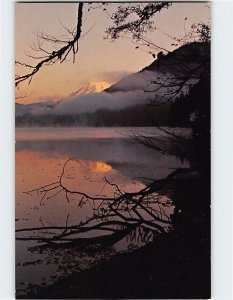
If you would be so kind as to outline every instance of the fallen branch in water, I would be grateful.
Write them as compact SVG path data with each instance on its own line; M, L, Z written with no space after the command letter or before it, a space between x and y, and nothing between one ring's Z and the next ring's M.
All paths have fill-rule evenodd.
M91 201L99 203L97 207L93 207L93 215L84 221L82 221L75 225L68 226L69 214L67 217L65 226L45 226L42 222L42 227L36 227L17 229L15 233L31 232L32 235L24 237L17 236L16 239L21 240L33 240L48 246L57 247L61 247L87 245L95 243L105 243L112 244L140 228L142 237L147 238L148 234L156 235L158 232L165 233L172 224L169 216L167 215L162 207L163 204L159 197L159 192L173 179L178 175L185 174L195 171L194 169L177 169L170 174L166 178L159 180L155 180L137 192L123 192L118 185L111 182L105 177L105 185L109 185L114 188L113 197L98 196L98 197L91 196L83 192L71 190L65 186L63 179L67 165L72 160L68 159L64 164L62 170L59 180L50 184L25 192L27 194L35 193L42 194L40 205L46 199L51 199L63 191L68 202L70 194L76 195L79 208ZM80 234L92 232L97 229L101 232L98 236L90 237L80 237ZM172 206L169 200L167 206Z

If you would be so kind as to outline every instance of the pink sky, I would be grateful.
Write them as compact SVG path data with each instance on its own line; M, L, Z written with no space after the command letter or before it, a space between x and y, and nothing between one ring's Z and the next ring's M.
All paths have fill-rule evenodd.
M111 84L128 74L138 71L153 61L153 56L139 50L135 50L135 46L130 39L120 39L114 42L103 39L105 28L111 25L108 15L98 9L87 11L87 4L83 16L84 21L82 31L84 34L88 32L80 41L76 62L73 64L72 59L62 64L58 64L41 69L34 77L30 85L26 83L21 84L16 90L16 97L27 95L27 97L16 100L21 103L28 103L42 101L47 101L50 99L59 99L80 88L84 83L92 81L93 82L105 81ZM17 60L33 64L36 63L25 55L25 51L30 51L30 45L36 41L35 32L44 30L43 31L51 35L58 37L66 33L59 22L62 22L67 28L72 28L76 25L77 9L77 4L73 3L15 3L15 56ZM155 23L158 29L150 35L150 38L158 44L167 49L172 49L171 43L173 42L170 38L160 32L161 31L177 37L185 35L185 30L189 29L192 23L197 23L201 21L207 22L210 17L210 11L209 4L205 3L175 3L169 8L156 15ZM117 6L117 4L108 4L108 11L111 13ZM184 18L188 17L184 28ZM17 73L23 70L18 68ZM90 32L87 31L93 26Z

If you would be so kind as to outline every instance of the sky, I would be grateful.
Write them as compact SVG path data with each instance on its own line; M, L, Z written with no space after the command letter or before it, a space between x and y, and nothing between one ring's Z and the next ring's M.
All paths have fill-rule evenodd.
M20 103L28 103L61 99L89 82L97 82L104 81L111 84L116 82L123 77L127 75L138 71L153 62L154 59L151 54L135 49L136 46L132 39L122 38L113 42L104 39L105 29L112 25L109 15L117 8L118 4L114 3L107 5L107 13L99 9L93 9L89 11L87 4L84 5L83 24L82 31L84 36L80 39L79 46L79 51L73 64L72 57L62 65L58 63L52 66L46 66L39 71L33 78L30 84L26 83L21 84L16 90L16 101ZM33 65L37 62L26 56L26 52L34 54L30 47L36 40L36 32L44 32L53 36L60 37L66 33L61 23L71 30L76 25L77 13L77 4L73 3L15 3L15 56L16 60ZM210 5L207 3L195 3L175 3L169 8L157 14L154 20L157 30L149 34L149 38L154 41L159 45L169 50L175 49L171 45L174 41L168 36L183 37L193 23L206 22L210 21ZM18 66L15 73L20 74L25 70Z

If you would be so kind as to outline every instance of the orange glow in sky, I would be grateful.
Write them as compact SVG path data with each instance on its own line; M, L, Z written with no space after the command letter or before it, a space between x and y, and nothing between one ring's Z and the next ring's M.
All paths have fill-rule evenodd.
M58 100L81 88L85 84L91 82L105 82L109 85L114 83L123 77L131 73L137 72L146 66L153 62L154 58L150 54L135 49L136 46L131 39L122 38L114 42L104 39L105 29L111 25L109 14L116 10L117 4L113 3L108 5L108 14L99 9L88 10L87 4L84 5L83 24L82 30L83 36L80 40L79 47L75 63L74 64L71 57L64 63L43 67L33 78L29 86L28 82L21 84L16 90L16 101L22 103L27 103L52 100ZM31 58L27 57L26 53L34 54L30 46L37 41L35 33L42 31L52 36L62 37L66 32L61 23L66 27L71 29L75 28L77 16L77 3L15 3L15 54L16 60L30 64L35 65L37 61ZM199 3L175 3L169 8L156 15L155 23L158 29L148 35L149 37L158 44L167 49L171 50L175 47L171 45L173 41L166 34L177 37L183 36L193 23L197 23L201 21L207 22L210 17L210 9L208 3ZM25 72L25 68L17 67L16 74L21 74ZM187 19L184 24L185 17Z

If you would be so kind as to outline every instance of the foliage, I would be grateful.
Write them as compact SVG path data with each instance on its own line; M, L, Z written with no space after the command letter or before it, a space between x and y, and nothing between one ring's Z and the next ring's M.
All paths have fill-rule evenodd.
M128 34L132 35L132 38L138 40L144 33L148 31L152 31L156 28L152 19L156 13L160 12L163 8L168 8L172 4L169 2L155 2L157 3L137 4L123 4L119 6L116 11L112 14L111 18L114 25L106 30L107 37L113 40L117 39L121 36Z

